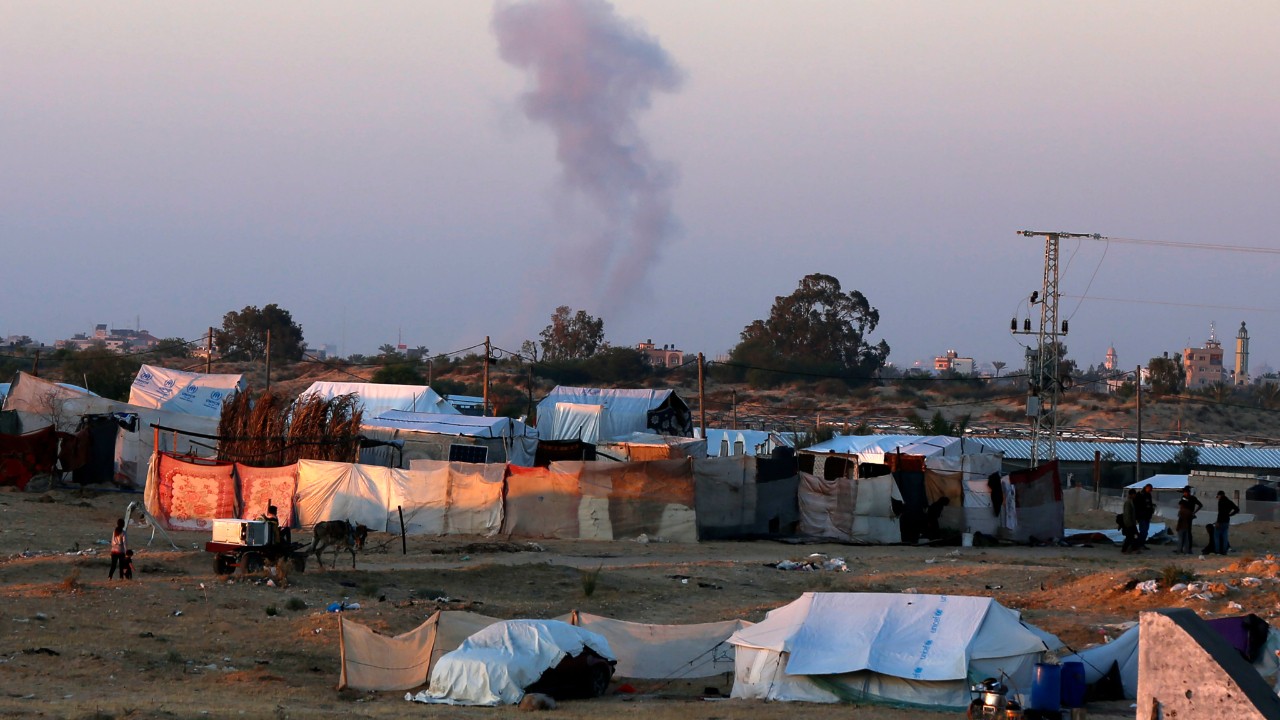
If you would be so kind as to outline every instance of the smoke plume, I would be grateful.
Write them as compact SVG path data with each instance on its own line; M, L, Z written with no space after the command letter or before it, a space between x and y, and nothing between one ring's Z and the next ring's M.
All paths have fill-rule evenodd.
M676 229L669 196L674 174L670 166L655 161L639 132L635 118L648 107L655 92L678 90L682 75L660 44L640 27L618 16L605 0L526 0L519 2L498 2L492 23L503 60L529 74L530 88L521 98L525 116L552 129L564 188L571 204L582 200L590 212L566 219L567 231L575 241L573 267L586 269L600 284L593 289L594 300L606 313L638 300L660 251Z

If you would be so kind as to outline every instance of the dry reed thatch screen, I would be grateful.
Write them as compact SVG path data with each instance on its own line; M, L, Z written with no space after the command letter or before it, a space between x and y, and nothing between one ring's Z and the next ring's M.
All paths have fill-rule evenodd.
M224 402L218 430L219 437L218 458L256 467L277 467L291 464L302 458L352 463L358 460L360 445L359 433L363 413L355 394L342 395L327 399L314 395L305 395L290 403L280 396L268 390L260 393L255 400L249 392L238 392Z

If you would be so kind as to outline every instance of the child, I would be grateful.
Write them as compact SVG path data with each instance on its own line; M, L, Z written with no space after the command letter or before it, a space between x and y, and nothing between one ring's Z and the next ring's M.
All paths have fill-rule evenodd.
M121 575L124 580L131 580L133 577L133 570L134 572L133 561L134 551L130 549L125 552L124 558L121 563Z

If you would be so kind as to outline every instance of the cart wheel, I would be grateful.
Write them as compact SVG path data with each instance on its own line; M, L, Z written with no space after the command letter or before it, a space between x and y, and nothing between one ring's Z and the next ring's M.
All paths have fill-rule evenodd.
M260 553L251 551L243 554L240 559L240 563L245 573L254 572L262 569L264 565L263 558Z
M214 572L218 575L228 575L233 573L235 569L235 564L232 559L221 553L214 554Z

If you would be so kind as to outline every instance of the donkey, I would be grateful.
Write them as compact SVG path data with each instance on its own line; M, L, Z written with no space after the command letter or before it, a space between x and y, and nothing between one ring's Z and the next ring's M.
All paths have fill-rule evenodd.
M340 550L345 549L351 553L353 570L356 566L355 554L357 549L362 550L368 534L368 528L361 524L353 524L346 520L320 521L314 527L312 544L307 553L314 552L318 562L323 568L322 551L329 546L334 546L334 557L331 567L336 568L336 559Z

